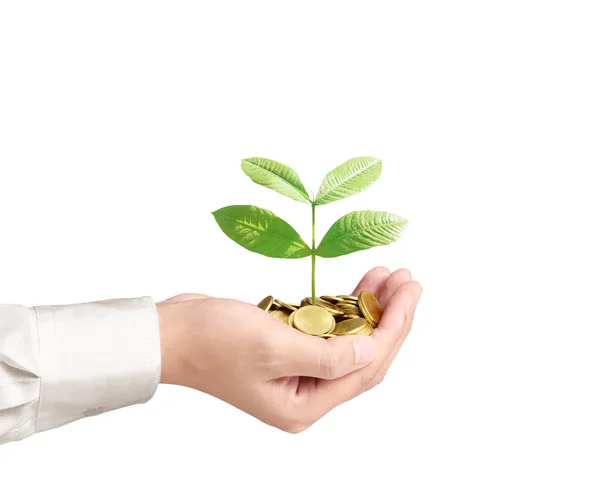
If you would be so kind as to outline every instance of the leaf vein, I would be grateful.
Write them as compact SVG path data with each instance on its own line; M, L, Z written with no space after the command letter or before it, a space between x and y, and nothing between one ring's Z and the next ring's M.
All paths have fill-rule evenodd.
M374 230L378 227L391 226L390 234L391 232L390 238L393 238L397 232L402 229L402 221L395 221L393 222L389 222L383 223L376 225L363 226L359 229L350 231L345 234L335 238L330 241L324 240L324 243L320 246L327 246L340 241L341 240L358 233L363 233L368 234L369 232Z
M238 219L222 214L221 213L220 218L225 218L236 223L244 226L248 229L252 229L260 231L268 235L290 242L295 245L299 246L301 248L308 247L305 242L301 239L301 241L296 241L276 233L268 230L268 227L264 228L259 225L257 226L247 221ZM248 231L251 233L253 231Z
M262 170L262 171L282 180L286 184L297 192L304 198L308 200L308 196L306 192L304 192L288 181L287 179L280 175L275 173L264 166L258 165L247 161L249 164Z

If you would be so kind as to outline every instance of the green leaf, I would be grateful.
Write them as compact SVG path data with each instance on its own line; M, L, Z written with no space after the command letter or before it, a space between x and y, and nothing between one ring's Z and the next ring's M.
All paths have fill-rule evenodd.
M408 221L398 215L377 211L356 211L343 216L334 223L323 238L316 252L319 257L331 258L340 256L354 252L368 249L372 247L386 245L398 240L407 228Z
M311 255L311 250L298 233L286 222L268 210L249 205L235 205L222 208L212 213L223 232L231 239L248 250L273 258L302 258Z
M310 203L310 198L298 174L292 169L278 162L262 158L250 158L243 160L241 166L244 172L257 184L264 186L295 200L305 203Z
M358 157L350 160L339 166L333 170L326 176L321 185L316 198L316 205L322 205L354 195L366 189L379 178L382 168L382 164L381 160L371 157Z

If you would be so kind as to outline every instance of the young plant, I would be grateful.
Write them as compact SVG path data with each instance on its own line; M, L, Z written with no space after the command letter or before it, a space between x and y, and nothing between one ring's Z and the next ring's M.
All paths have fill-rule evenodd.
M323 181L315 198L311 199L297 173L291 168L272 160L261 158L243 159L241 166L244 172L256 183L276 191L294 200L310 205L312 212L312 247L308 246L295 229L270 211L251 205L236 205L225 207L213 212L216 221L226 235L244 248L268 257L295 259L310 256L312 261L312 304L316 303L315 275L316 257L333 258L378 246L387 245L399 239L406 229L408 221L398 215L377 211L355 211L343 216L334 223L316 248L315 236L316 207L354 195L366 189L379 178L382 168L382 161L371 157L360 157L351 159L328 173Z

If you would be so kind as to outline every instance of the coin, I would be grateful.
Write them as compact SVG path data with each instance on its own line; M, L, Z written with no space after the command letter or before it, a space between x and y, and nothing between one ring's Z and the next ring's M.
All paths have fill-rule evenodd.
M298 307L291 304L288 304L281 301L277 299L274 299L274 303L281 307L285 308L291 311L292 312L298 309Z
M368 325L367 321L363 318L355 318L342 321L336 324L335 328L333 332L336 335L344 335L357 334L360 332L365 330Z
M358 304L362 313L369 324L374 328L378 325L383 314L383 310L380 304L376 298L373 294L367 291L362 291L359 296Z
M319 298L315 298L315 305L320 307L326 310L333 315L342 315L343 313L342 309L341 309L336 305Z
M268 311L271 307L274 301L272 296L267 296L258 304L256 305L260 308L265 311Z
M316 336L320 336L332 332L336 325L335 320L331 314L323 308L319 306L309 306L301 307L301 308L293 313L294 317L293 322L294 327L305 333Z
M288 318L288 324L289 326L294 327L294 318L297 311L295 311L291 313Z
M356 333L356 335L370 335L374 330L368 322L367 323L365 327L365 328Z
M285 311L280 309L278 309L270 312L271 315L283 323L288 324L289 317L291 313Z
M343 299L335 296L321 296L320 298L331 303L336 304L339 302L343 301Z
M379 322L383 311L376 298L368 292L362 292L359 297L347 295L331 296L325 295L320 298L315 298L315 305L312 305L312 297L302 299L299 306L295 304L289 304L269 296L259 303L258 307L268 312L276 319L302 332L324 338L345 335L370 335Z

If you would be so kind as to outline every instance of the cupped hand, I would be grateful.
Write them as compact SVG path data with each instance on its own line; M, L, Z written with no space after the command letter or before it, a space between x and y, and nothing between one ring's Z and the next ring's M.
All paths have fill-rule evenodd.
M282 323L254 305L230 299L216 298L198 294L182 294L157 304L160 324L162 365L161 382L193 388L218 398L273 426L291 433L302 432L335 407L374 387L381 382L410 330L416 306L421 296L421 287L404 268L391 273L387 268L377 267L366 273L352 294L357 296L362 290L368 290L376 296L384 308L384 313L378 326L370 336L346 336L324 339L307 335Z

